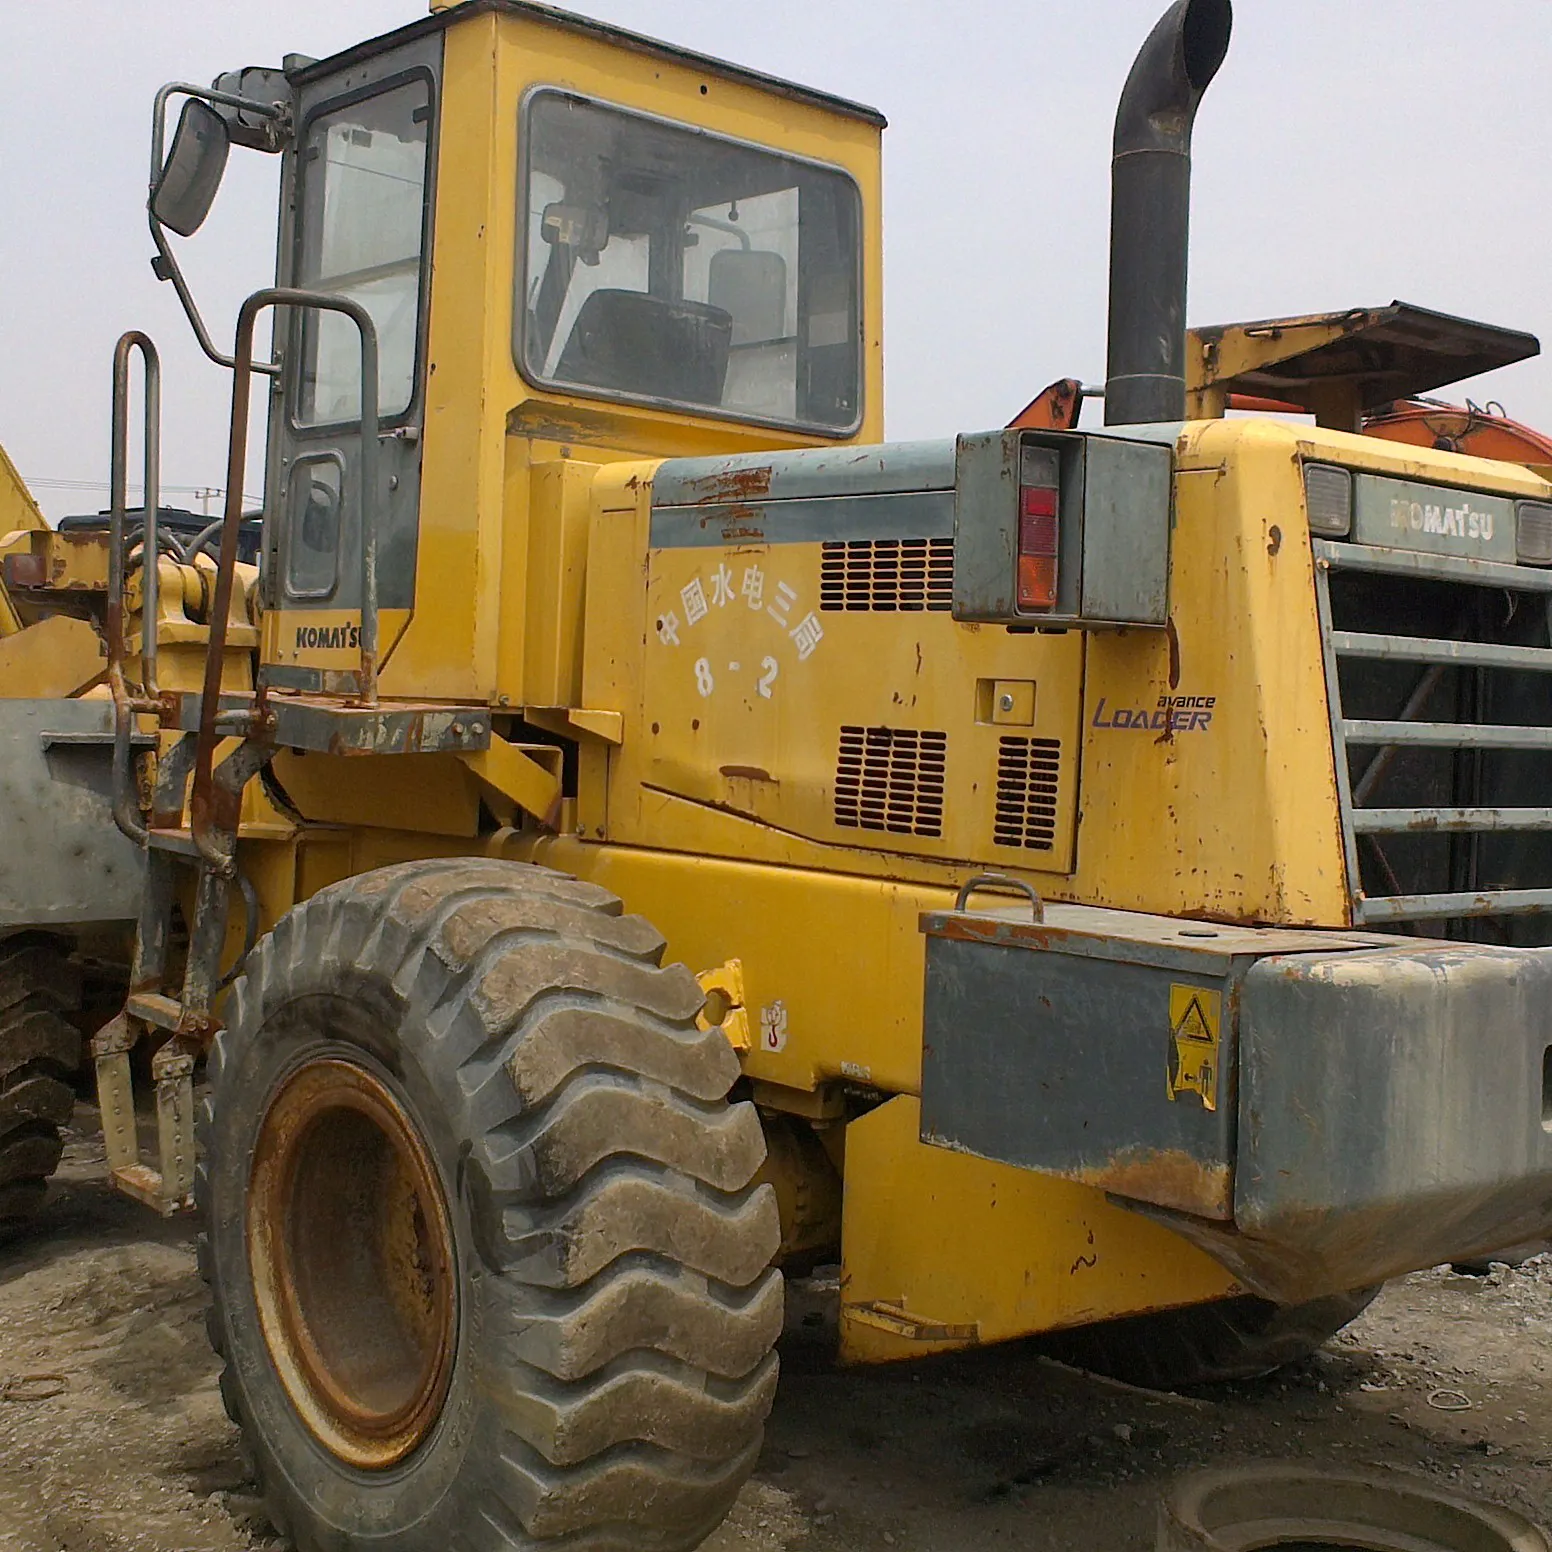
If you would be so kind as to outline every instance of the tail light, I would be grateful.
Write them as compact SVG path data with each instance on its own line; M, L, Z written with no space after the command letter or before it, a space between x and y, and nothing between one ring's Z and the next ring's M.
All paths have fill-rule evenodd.
M1056 607L1058 582L1059 521L1059 459L1055 449L1027 446L1021 449L1017 568L1017 603L1020 611L1048 611Z
M1351 471L1338 467L1311 463L1304 466L1304 478L1309 529L1314 534L1331 538L1345 538L1351 531L1354 500Z
M1525 501L1517 505L1517 560L1522 563L1543 566L1552 564L1552 504Z

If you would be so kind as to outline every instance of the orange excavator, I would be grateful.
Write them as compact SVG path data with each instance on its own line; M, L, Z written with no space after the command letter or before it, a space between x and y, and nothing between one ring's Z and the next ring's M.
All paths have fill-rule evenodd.
M1386 307L1267 320L1190 331L1188 354L1188 417L1205 419L1235 412L1313 416L1318 423L1407 444L1526 465L1552 479L1552 438L1508 417L1499 403L1457 405L1427 396L1434 389L1534 356L1540 348L1534 335L1487 326L1395 301ZM1009 423L1014 427L1070 429L1077 425L1084 400L1103 392L1066 377L1046 388Z
M1508 417L1501 405L1493 401L1481 407L1468 400L1464 407L1433 399L1398 400L1384 410L1364 419L1363 433L1410 444L1528 465L1544 478L1552 478L1552 438Z

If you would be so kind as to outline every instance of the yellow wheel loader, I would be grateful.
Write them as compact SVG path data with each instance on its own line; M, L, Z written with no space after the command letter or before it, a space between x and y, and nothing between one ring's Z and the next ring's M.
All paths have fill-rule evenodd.
M1551 485L1530 469L1355 435L1372 408L1534 353L1533 337L1403 306L1197 332L1184 329L1191 122L1229 44L1229 0L1176 0L1137 55L1117 110L1106 415L905 444L882 442L880 117L874 110L525 0L466 0L341 54L165 87L156 100L149 213L157 267L233 388L225 518L186 547L159 533L156 349L130 332L114 357L114 509L100 532L16 531L0 544L5 592L27 628L91 640L93 674L75 685L5 674L10 820L31 865L3 898L11 980L35 997L64 984L29 945L123 977L124 1001L89 1044L114 1183L164 1213L196 1205L224 1391L276 1522L304 1549L694 1546L720 1521L755 1461L775 1385L783 1271L839 1262L841 1357L873 1363L1040 1335L1086 1364L1157 1385L1263 1371L1317 1347L1390 1276L1544 1234L1552 1220ZM235 148L282 158L277 272L218 344L179 267ZM11 1047L0 1117L44 1074L26 1193L47 1173L70 1054L57 1019ZM259 564L238 560L248 407L256 384L270 411ZM144 379L145 510L126 509L131 386ZM1309 406L1307 419L1220 418L1232 392Z

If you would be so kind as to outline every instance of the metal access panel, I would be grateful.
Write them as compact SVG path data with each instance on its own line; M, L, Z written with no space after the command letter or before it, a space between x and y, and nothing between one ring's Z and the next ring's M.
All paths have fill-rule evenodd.
M109 701L72 699L26 700L0 700L0 792L10 844L0 849L0 932L30 927L67 928L135 920L142 890L144 853L117 830L112 814L113 709Z
M1244 928L1060 905L1033 921L1028 909L928 913L922 1114L923 1141L1095 1186L1163 1220L1218 1258L1250 1291L1284 1304L1372 1284L1403 1272L1552 1235L1552 948L1522 949L1351 932Z
M1403 938L1381 953L1303 955L1260 960L1246 978L1240 1016L1241 1127L1235 1208L1246 1281L1266 1282L1295 1255L1314 1285L1325 1268L1342 1266L1354 1287L1409 1269L1552 1237L1552 951ZM1284 1247L1275 1258L1257 1253L1262 1244Z
M1168 619L1174 428L1137 428L1124 435L1077 432L1010 430L960 435L956 455L954 617L964 621L1038 627L1115 628L1125 625L1163 627ZM1059 470L1057 603L1053 610L1020 611L1016 595L1020 451L1026 447L1049 448L1057 453Z
M1052 905L1035 921L1028 908L930 913L922 918L927 937L922 1112L923 1141L1079 1181L1128 1198L1220 1221L1232 1219L1238 1126L1238 998L1243 978L1261 954L1359 945L1336 935L1219 926L1098 908Z

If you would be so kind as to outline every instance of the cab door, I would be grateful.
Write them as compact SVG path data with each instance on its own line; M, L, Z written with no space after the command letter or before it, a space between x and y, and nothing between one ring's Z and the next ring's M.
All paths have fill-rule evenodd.
M350 298L365 307L376 327L379 351L379 448L375 491L361 488L361 349L357 326L343 314L296 308L276 319L283 370L272 386L266 501L265 661L270 682L305 690L348 689L359 666L363 522L375 519L381 652L389 654L413 607L424 408L425 349L441 43L440 33L332 69L304 68L297 76L297 134L284 171L278 283Z

